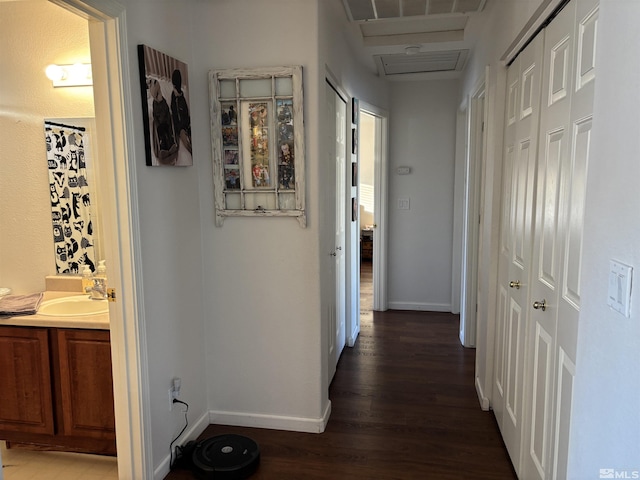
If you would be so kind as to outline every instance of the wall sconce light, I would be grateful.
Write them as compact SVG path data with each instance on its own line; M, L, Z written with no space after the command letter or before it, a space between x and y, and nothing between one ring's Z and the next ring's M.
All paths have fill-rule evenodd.
M93 84L92 79L91 63L77 63L79 64L67 65L59 65L53 64L48 66L45 71L46 76L52 81L54 87L90 86Z

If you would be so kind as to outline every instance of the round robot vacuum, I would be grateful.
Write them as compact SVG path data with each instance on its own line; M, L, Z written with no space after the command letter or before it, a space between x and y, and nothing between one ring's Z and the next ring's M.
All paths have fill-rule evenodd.
M227 434L212 437L201 441L197 443L192 454L193 470L196 476L201 480L216 479L228 479L239 480L248 478L257 469L260 459L259 445L251 439L240 435Z

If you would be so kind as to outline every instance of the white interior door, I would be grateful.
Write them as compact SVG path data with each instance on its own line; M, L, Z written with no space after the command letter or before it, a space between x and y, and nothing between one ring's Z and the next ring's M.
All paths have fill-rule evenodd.
M502 177L511 182L504 186L503 205L508 208L503 213L503 239L501 251L499 285L499 311L501 317L498 322L501 344L496 356L497 371L494 391L498 392L495 403L500 403L494 410L508 451L517 472L520 463L523 416L523 380L528 373L524 363L525 357L527 308L529 301L527 284L530 275L532 238L535 200L535 182L542 59L544 36L542 32L535 38L510 67L508 73L507 123L505 134L505 172Z
M346 241L346 200L347 196L346 181L346 163L347 141L346 137L347 125L347 104L340 96L336 94L336 156L335 160L336 180L336 195L335 256L336 278L336 324L335 328L336 348L336 365L345 345L346 333L345 317L346 313L346 303L345 299L346 291L345 249Z
M528 328L529 347L526 362L533 367L533 377L527 381L525 396L530 400L526 415L523 458L523 478L545 479L549 469L549 448L553 388L555 344L557 313L557 293L560 281L562 251L561 236L564 227L559 223L560 203L564 193L563 177L569 152L570 134L569 121L572 92L574 41L573 28L575 13L575 2L571 2L551 23L545 31L544 63L537 182L537 197L534 247L532 256L534 268L531 273L531 298L533 303L529 307L530 322Z
M327 114L329 137L333 134L333 138L328 138L330 153L330 158L335 164L335 212L334 247L330 253L335 279L335 306L330 313L329 332L329 381L333 378L339 358L345 345L346 335L345 315L346 303L345 239L346 217L346 191L347 119L347 105L345 100L334 90L330 84L326 82Z
M530 361L533 367L533 375L527 397L531 399L531 406L527 414L523 471L524 477L534 479L566 478L566 467L580 300L580 272L584 203L593 106L593 97L595 46L598 8L596 0L569 3L546 29L544 63L545 72L543 84L541 117L535 236L531 288L532 303L529 335L531 339Z

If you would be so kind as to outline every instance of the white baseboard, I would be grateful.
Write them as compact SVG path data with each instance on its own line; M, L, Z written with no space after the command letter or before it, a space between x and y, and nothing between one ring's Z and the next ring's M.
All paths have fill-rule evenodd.
M347 339L346 344L349 347L354 347L358 336L360 331L360 329L358 328L354 328L354 329L350 334Z
M452 309L451 304L420 303L404 302L393 302L391 300L388 304L388 308L394 310L401 310L422 311L445 312L450 313Z
M249 427L312 433L321 433L325 430L331 411L331 402L328 400L323 416L319 418L291 417L290 416L270 415L239 412L219 411L211 410L209 413L209 423L221 425Z
M484 395L482 387L480 383L480 380L477 376L475 380L475 385L477 393L481 407L482 410L487 411L490 409L490 400Z
M206 429L210 422L209 420L210 416L208 412L205 412L202 416L175 441L173 445L174 449L176 445L183 445L189 441L194 440ZM153 476L154 480L163 480L170 472L170 455L167 455L160 464L154 471L154 475ZM167 445L167 452L169 449Z

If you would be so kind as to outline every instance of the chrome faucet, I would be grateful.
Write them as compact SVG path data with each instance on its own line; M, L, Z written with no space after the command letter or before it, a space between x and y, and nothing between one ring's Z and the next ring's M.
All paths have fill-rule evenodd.
M106 278L93 278L93 285L85 288L86 293L89 293L92 300L104 300L108 299L107 292Z

